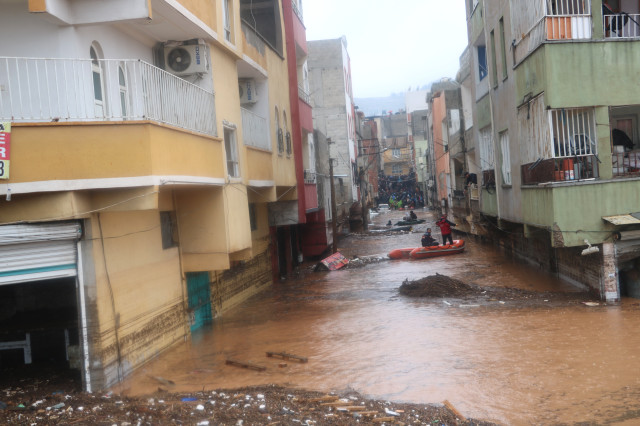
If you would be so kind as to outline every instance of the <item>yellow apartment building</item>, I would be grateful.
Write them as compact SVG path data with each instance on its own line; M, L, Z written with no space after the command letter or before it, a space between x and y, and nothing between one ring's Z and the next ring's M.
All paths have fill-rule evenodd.
M80 369L85 390L95 391L112 385L167 348L186 339L218 315L272 284L271 227L278 225L273 212L284 213L297 198L294 158L287 146L291 128L286 53L281 5L278 0L87 0L80 2L60 0L30 0L26 2L0 0L0 37L11 42L0 45L0 297L0 350L20 355L6 358L18 368L25 364L68 359L68 367Z

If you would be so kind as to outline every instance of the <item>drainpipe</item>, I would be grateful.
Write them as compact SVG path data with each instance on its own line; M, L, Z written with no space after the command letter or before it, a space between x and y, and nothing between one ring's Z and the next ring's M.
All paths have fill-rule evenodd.
M81 325L82 335L83 357L83 364L85 383L85 389L87 393L92 393L90 369L89 346L88 341L88 332L86 308L86 301L84 287L83 262L82 259L81 242L77 241L77 251L78 275L76 281L76 285L78 286L80 303Z

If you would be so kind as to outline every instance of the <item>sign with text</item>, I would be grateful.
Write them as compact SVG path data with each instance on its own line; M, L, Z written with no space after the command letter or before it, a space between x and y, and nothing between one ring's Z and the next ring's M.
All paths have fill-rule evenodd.
M10 153L11 131L11 122L0 122L0 179L9 179Z

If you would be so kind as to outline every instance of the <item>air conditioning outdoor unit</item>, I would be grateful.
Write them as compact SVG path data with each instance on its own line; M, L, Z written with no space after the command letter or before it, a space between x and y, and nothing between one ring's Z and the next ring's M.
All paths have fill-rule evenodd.
M177 76L188 75L207 72L206 47L201 44L193 44L189 45L165 46L164 51L165 66L167 71Z
M258 99L256 88L255 80L251 79L244 79L239 81L239 88L240 102L241 104L256 103Z

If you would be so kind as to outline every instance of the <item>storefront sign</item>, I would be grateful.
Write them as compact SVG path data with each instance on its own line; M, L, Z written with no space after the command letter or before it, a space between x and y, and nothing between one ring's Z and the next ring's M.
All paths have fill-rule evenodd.
M11 122L0 122L0 179L9 179L10 153L11 129Z

